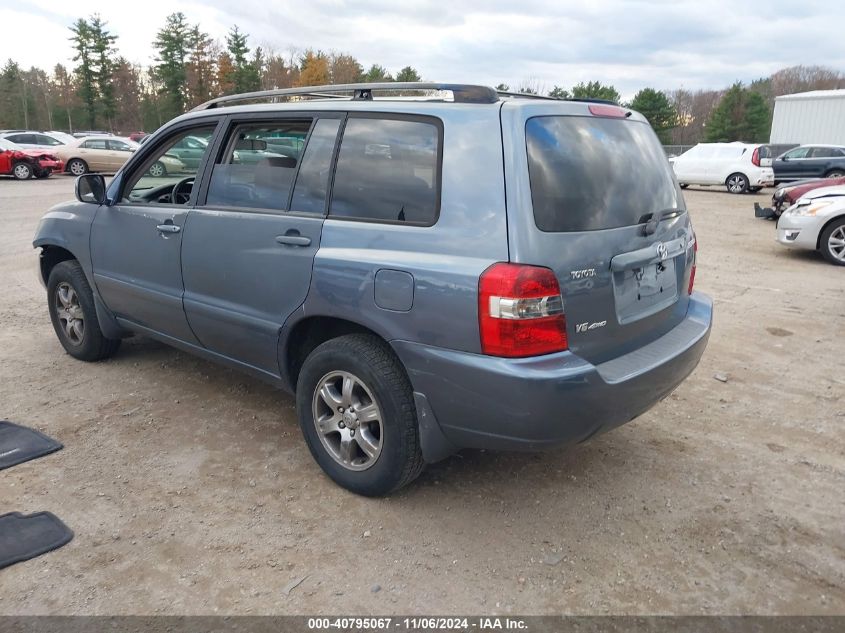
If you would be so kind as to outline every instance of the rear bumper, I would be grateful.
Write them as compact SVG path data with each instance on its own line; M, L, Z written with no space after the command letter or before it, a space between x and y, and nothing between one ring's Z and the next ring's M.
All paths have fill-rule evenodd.
M672 392L695 368L706 346L712 322L712 300L699 293L693 293L686 318L670 332L640 349L600 365L593 365L570 352L523 359L506 359L455 351L402 341L394 341L393 346L406 367L415 391L430 408L430 414L446 442L456 448L483 448L507 450L534 450L581 441L634 419ZM427 420L422 431L431 433L433 420Z

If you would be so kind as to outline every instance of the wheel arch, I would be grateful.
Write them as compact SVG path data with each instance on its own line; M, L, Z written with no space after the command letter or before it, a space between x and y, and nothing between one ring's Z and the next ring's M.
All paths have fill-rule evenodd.
M75 260L79 260L72 252L65 247L49 243L38 244L41 248L41 252L39 258L39 270L43 284L46 286L50 273L56 265L64 261Z
M842 211L827 220L820 228L818 232L816 243L816 250L819 250L821 247L821 239L823 234L827 229L830 225L838 221L845 219L845 208Z
M386 338L370 328L358 322L340 317L328 315L309 315L303 317L291 324L286 324L280 337L279 354L279 361L281 376L285 384L291 392L295 392L298 376L302 366L309 353L321 344L331 339L350 334L366 334L371 335L383 341L390 347Z

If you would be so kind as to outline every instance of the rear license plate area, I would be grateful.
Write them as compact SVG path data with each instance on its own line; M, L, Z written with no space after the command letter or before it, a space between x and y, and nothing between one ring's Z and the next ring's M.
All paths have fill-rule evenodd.
M659 262L646 264L641 267L613 272L614 296L618 322L623 325L652 315L674 304L678 299L678 283L674 257Z

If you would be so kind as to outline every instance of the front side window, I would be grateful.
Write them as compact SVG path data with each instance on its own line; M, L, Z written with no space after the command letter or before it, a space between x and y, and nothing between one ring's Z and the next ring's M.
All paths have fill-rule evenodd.
M188 135L210 141L215 129L215 124L188 129L169 138L164 144L157 147L154 152L132 171L124 188L123 202L138 204L186 204L189 200L198 168L202 163L201 156L191 161L183 160L173 152L173 148Z
M808 153L810 148L806 147L802 147L790 151L785 154L784 158L792 159L796 159L805 158Z
M350 117L344 131L339 151L329 214L333 216L387 222L396 222L431 225L436 221L439 208L439 187L438 158L440 148L439 129L433 123L414 120Z
M266 123L236 125L230 134L221 160L214 165L208 191L206 204L212 206L285 210L299 163L299 152L291 149L279 140L306 136L312 124L311 119L299 120L287 120L270 124Z

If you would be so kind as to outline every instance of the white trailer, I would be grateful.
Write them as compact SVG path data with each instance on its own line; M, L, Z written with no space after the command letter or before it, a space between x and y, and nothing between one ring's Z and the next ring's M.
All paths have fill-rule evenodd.
M830 144L845 145L845 89L837 90L821 90L780 96L775 98L775 102L770 140L774 144Z

